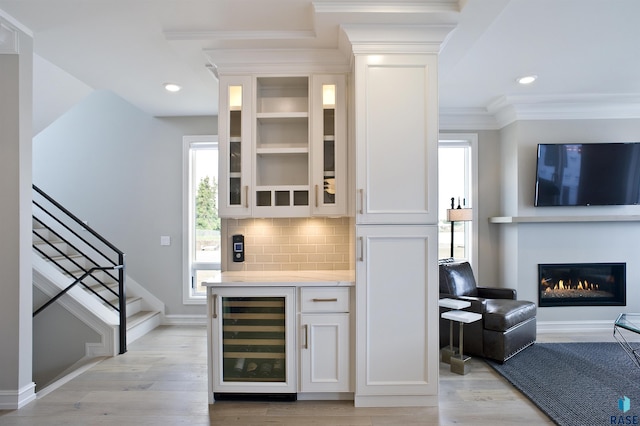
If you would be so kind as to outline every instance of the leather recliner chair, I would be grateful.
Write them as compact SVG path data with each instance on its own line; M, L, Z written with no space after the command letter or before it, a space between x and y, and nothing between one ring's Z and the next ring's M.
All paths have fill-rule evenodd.
M439 276L440 298L459 299L469 301L472 305L464 310L482 314L482 320L464 325L464 354L480 356L503 363L511 357L534 343L536 339L536 304L532 302L516 300L516 290L507 288L487 287L477 287L475 279L470 264L465 261L456 261L448 260L439 262ZM440 348L449 345L449 320L440 318ZM458 337L457 332L458 327L454 327L454 345L457 346ZM440 307L441 313L449 309Z

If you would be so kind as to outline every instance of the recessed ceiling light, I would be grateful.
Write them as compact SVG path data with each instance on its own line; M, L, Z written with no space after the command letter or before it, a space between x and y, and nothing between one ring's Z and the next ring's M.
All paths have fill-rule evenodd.
M524 76L519 78L516 80L519 84L523 85L527 85L532 83L537 79L537 75L527 75L529 76Z
M181 90L181 86L177 84L173 83L165 83L164 86L165 89L170 92L177 92Z

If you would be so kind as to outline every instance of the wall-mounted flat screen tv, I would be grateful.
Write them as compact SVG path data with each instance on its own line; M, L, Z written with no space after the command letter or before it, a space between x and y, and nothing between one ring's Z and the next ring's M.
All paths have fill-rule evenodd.
M578 144L538 144L535 201L535 206L564 206L631 205L640 204L640 142L634 143L600 143Z

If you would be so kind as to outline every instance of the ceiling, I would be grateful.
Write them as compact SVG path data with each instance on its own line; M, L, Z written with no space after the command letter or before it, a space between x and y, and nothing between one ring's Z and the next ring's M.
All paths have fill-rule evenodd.
M193 116L217 114L217 83L204 53L207 49L338 49L340 37L339 24L415 24L456 22L457 26L441 47L439 66L441 124L459 128L500 127L517 117L597 115L607 117L640 117L640 62L635 45L640 39L640 0L459 0L419 0L409 1L351 0L347 1L309 0L0 0L0 10L30 30L34 38L34 52L45 62L69 74L92 90L110 90L154 116ZM519 86L514 79L525 74L537 74L538 80L530 86ZM175 82L184 88L178 93L167 93L162 86L164 82ZM45 108L48 102L38 102L38 108Z

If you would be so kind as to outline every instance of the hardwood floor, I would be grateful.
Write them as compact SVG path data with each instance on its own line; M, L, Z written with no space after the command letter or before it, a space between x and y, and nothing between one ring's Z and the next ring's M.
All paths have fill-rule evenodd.
M553 424L546 416L481 360L473 358L471 374L464 376L449 373L449 365L441 363L440 376L439 407L425 408L354 408L352 402L217 402L209 407L207 400L206 331L204 327L161 326L130 345L126 354L102 361L60 387L19 410L11 411L0 411L0 426L48 425L81 426L92 425L235 425L454 425L477 425ZM538 336L540 341L613 341L611 333L554 334L546 333Z

